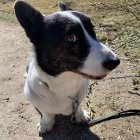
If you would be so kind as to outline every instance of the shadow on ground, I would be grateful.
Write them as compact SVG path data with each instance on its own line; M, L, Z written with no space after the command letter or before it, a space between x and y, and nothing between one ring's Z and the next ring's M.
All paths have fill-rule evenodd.
M53 131L42 136L42 140L100 140L100 139L97 135L90 131L89 127L81 125L75 124L75 125L70 122L70 117L58 116L56 118L56 124L53 129Z

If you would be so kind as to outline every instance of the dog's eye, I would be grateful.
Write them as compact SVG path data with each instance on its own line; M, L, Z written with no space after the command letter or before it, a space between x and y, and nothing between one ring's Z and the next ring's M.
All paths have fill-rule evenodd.
M77 39L76 35L72 34L65 37L65 39L66 41L71 42L76 42L78 38Z

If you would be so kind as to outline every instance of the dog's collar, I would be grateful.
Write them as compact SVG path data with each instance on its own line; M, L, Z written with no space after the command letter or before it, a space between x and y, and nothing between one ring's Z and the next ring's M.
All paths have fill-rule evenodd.
M44 84L48 89L49 87L49 85L41 79L39 77L39 81Z
M77 94L75 97L70 97L69 95L69 97L72 101L72 111L71 118L71 122L74 123L76 122L76 117L75 116L78 109L79 103L79 98Z

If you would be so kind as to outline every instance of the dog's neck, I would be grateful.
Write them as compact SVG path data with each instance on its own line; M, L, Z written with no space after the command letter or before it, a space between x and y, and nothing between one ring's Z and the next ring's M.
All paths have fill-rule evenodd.
M81 84L82 86L84 82L87 82L87 79L84 78L80 75L69 71L61 73L61 74L55 77L51 76L43 71L37 64L35 60L35 64L38 75L41 80L48 85L50 91L57 93L57 92L59 93L66 92L69 90L71 90L72 96L75 94L76 95L78 91L81 88ZM64 94L66 93L62 93Z

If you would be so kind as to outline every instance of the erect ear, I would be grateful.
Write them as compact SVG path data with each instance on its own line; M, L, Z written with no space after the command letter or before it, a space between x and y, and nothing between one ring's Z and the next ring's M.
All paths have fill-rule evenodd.
M72 9L67 5L64 3L60 1L58 3L58 9L61 11L66 11L70 10L73 11L73 9Z
M16 1L15 6L14 4L15 12L16 16L19 22L24 29L27 35L32 43L39 43L41 41L43 34L44 24L43 19L43 15L38 11L31 6L27 3L24 1Z

